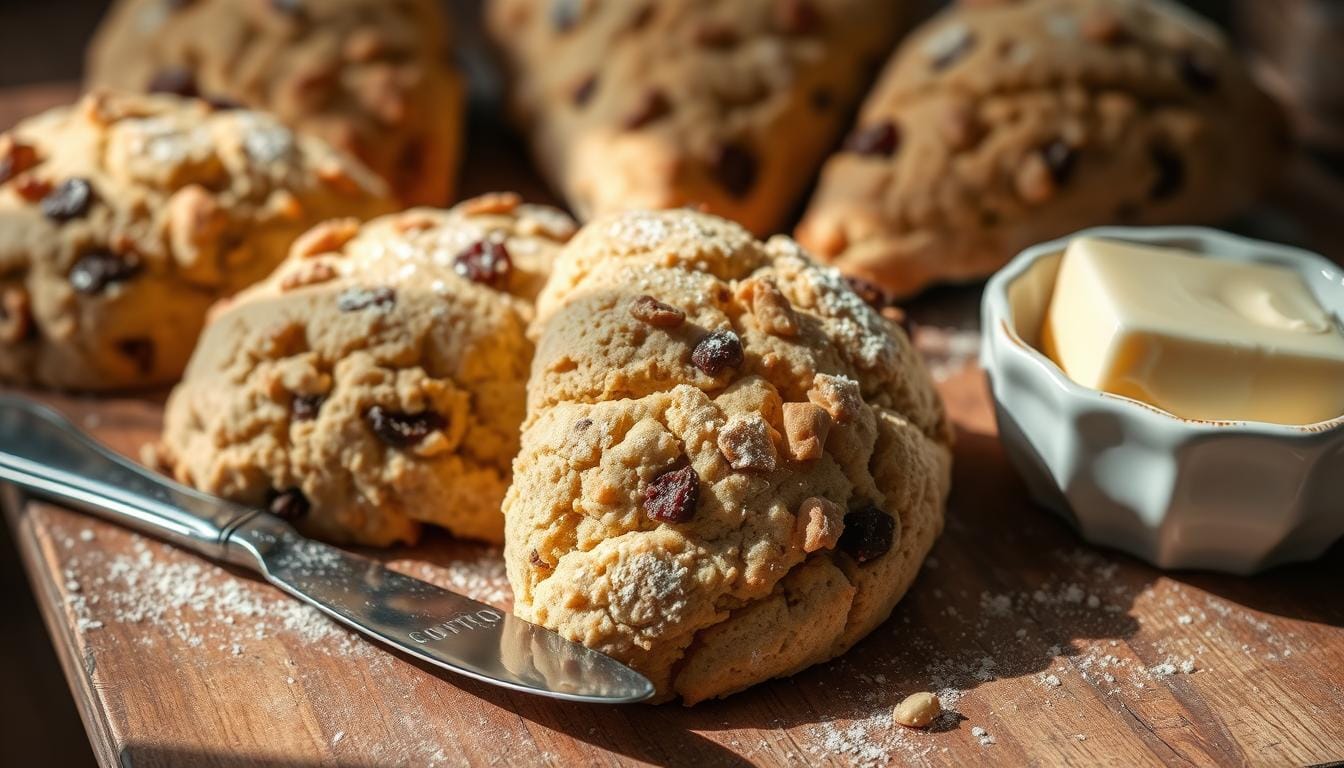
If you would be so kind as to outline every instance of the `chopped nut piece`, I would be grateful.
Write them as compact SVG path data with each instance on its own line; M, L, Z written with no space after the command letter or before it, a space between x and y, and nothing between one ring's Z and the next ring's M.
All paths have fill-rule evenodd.
M356 179L350 175L344 167L336 164L330 164L319 167L316 171L317 178L340 193L351 195L357 195L362 192L362 188Z
M842 425L848 424L860 414L863 402L857 382L844 376L835 376L824 374L815 374L812 388L807 393L809 401L825 409L835 423Z
M810 553L823 549L833 549L841 537L844 526L844 510L838 505L825 498L817 497L809 497L802 502L798 511L795 530L805 552Z
M629 308L632 316L641 321L658 328L671 328L680 326L685 320L685 313L680 309L660 301L648 295L641 295L634 300Z
M168 225L168 238L174 260L182 269L185 276L197 283L217 284L222 278L217 256L220 242L228 223L228 215L205 188L192 184L177 191L167 201Z
M744 282L738 289L738 298L749 306L763 330L773 335L785 337L796 336L799 330L798 320L789 302L773 281L762 279L751 279Z
M789 454L794 461L811 461L823 456L825 442L831 426L832 420L828 412L818 405L810 402L806 403L791 402L783 404L783 419Z
M719 432L717 443L718 447L733 469L769 472L776 468L777 456L774 439L775 431L760 414L734 415Z
M460 209L468 215L507 214L515 210L523 201L517 193L508 192L483 194L465 201L459 204Z
M909 695L893 709L893 719L895 723L906 727L923 728L929 725L942 714L941 702L934 693L924 692Z
M299 237L292 248L291 254L301 258L339 251L343 246L357 235L361 223L355 218L334 219L320 224Z
M282 292L296 289L302 287L326 282L336 277L338 273L334 266L327 260L307 260L302 262L298 262L284 273L280 281L280 288Z

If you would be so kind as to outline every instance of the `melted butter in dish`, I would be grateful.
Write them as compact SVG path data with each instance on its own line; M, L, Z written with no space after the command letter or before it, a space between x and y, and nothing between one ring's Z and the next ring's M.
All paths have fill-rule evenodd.
M1219 421L1253 421L1298 425L1317 423L1344 415L1344 340L1335 318L1323 309L1298 273L1278 266L1227 261L1179 250L1086 237L1073 240L1065 252L1042 332L1042 349L1079 385L1143 401L1182 418Z

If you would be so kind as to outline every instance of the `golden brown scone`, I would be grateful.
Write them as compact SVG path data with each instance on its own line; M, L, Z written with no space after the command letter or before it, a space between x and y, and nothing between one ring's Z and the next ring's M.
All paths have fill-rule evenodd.
M500 511L524 413L525 381L533 347L524 334L535 297L557 248L573 233L573 221L555 209L520 204L515 195L491 195L464 202L450 211L415 209L365 224L342 219L319 226L299 240L289 258L270 278L218 309L206 330L185 377L168 402L163 437L152 458L182 482L250 505L264 505L294 520L303 531L325 539L379 545L415 540L422 522L439 525L463 537L499 542L504 529Z
M448 24L435 0L120 0L108 13L91 46L88 58L88 84L137 91L161 91L237 103L276 114L284 123L312 133L357 156L386 179L400 199L407 204L443 205L451 200L464 124L464 83L450 57Z
M581 218L627 209L702 205L759 233L776 230L796 204L870 80L875 63L884 59L906 19L903 3L886 0L690 0L663 3L584 0L491 0L486 9L488 26L511 71L511 103L517 123L530 136L539 166Z
M220 110L197 100L99 93L24 121L0 138L0 382L89 391L141 388L171 382L180 376L212 302L266 276L281 260L293 240L311 225L333 216L371 217L393 209L385 186L363 166L314 137L296 134L267 115L244 110Z
M732 693L769 678L787 675L840 654L885 619L908 587L942 527L951 461L949 426L930 379L904 333L858 298L834 269L818 267L787 237L762 243L730 221L686 210L616 214L588 224L563 251L538 307L539 344L529 385L529 413L506 502L506 563L518 614L631 664L653 680L662 699L681 697L687 704Z
M964 4L934 18L901 45L865 105L844 150L828 161L817 190L796 233L800 243L848 273L872 280L898 296L913 293L934 282L971 279L989 274L1027 246L1094 225L1113 223L1159 224L1215 221L1238 212L1259 194L1282 157L1282 124L1272 103L1255 86L1221 35L1210 25L1165 0L1002 0Z

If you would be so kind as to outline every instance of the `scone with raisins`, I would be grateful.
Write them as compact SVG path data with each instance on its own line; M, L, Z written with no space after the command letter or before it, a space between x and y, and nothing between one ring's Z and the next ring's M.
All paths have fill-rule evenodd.
M1192 13L1164 0L999 0L952 7L904 41L865 104L845 148L829 161L796 236L805 247L851 274L877 282L894 294L910 294L933 282L973 279L994 271L1023 248L1094 225L1216 222L1239 212L1261 193L1283 157L1283 124L1272 102L1259 91L1221 34Z
M376 545L415 541L423 523L441 526L462 537L499 542L504 529L500 510L524 414L525 382L533 348L524 331L555 251L573 233L573 221L554 209L521 204L514 194L473 198L448 211L415 209L360 225L350 220L328 222L305 234L273 276L215 310L182 382L168 400L162 439L150 458L180 481L245 504L265 506L294 521L303 532L328 540Z
M216 103L235 103L273 113L286 124L318 136L355 155L386 180L403 203L441 206L451 201L464 126L465 88L450 51L448 21L434 0L119 0L109 11L89 50L87 79L92 86L197 96Z
M220 110L197 100L95 93L68 107L58 108L26 120L0 138L0 382L87 391L139 388L169 383L180 376L212 302L265 277L281 260L296 237L318 222L336 216L368 218L393 209L382 182L360 164L315 138L293 132L268 115L244 110Z
M539 166L581 218L632 208L663 208L695 203L760 233L775 231L794 208L872 78L876 63L883 61L909 16L909 4L890 0L680 0L676 2L592 2L588 0L491 0L486 7L487 24L510 70L511 104L518 125L530 136Z
M834 269L819 267L792 241L779 235L762 244L736 223L686 210L624 213L589 223L563 250L538 306L539 339L529 387L529 412L505 508L507 568L518 614L629 663L652 679L662 697L694 703L794 672L842 653L885 619L907 589L941 529L951 473L950 428L929 376L905 334L861 300Z

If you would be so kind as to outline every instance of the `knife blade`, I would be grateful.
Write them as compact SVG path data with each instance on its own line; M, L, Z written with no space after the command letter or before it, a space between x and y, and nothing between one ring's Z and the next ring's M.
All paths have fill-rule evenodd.
M59 414L24 397L0 395L0 481L14 484L31 495L54 501L166 540L206 556L250 568L284 592L374 640L439 667L504 688L565 700L596 703L632 703L650 699L656 691L647 678L612 658L492 606L386 568L377 561L306 538L278 517L201 493L143 469L95 442Z

